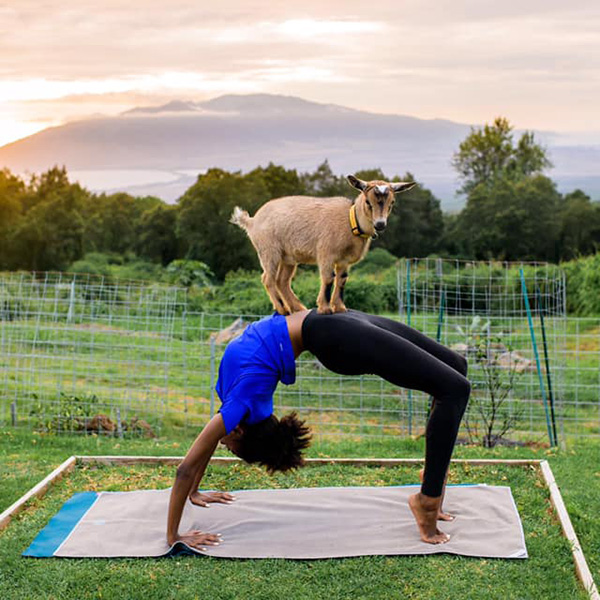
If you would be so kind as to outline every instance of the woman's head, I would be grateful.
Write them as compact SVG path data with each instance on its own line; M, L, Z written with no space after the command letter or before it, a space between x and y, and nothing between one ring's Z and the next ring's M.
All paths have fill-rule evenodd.
M285 471L299 467L305 464L301 453L310 443L310 430L298 417L296 413L291 413L280 420L274 415L252 425L242 424L222 440L229 450L248 463L258 463L266 468L271 473L278 471Z

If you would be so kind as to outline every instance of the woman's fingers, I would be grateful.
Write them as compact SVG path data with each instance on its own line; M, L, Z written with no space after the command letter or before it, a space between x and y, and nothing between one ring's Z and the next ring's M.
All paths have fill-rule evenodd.
M236 500L235 496L225 492L209 492L211 493L200 494L201 499L205 502L222 503L228 504Z
M213 534L207 533L197 530L192 530L180 537L180 541L194 548L204 551L206 551L208 546L218 546L223 540L220 534Z
M190 500L194 505L202 507L206 507L208 506L207 502L203 498L201 494L196 493L189 496Z

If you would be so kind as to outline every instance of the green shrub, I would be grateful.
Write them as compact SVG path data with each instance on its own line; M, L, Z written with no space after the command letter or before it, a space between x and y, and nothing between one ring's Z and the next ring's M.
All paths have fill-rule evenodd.
M32 396L35 401L30 410L29 416L33 418L34 424L37 430L51 433L79 431L85 427L85 421L91 417L104 407L100 404L98 397L94 394L86 394L78 396L60 392L56 402L50 402L40 399L34 392Z
M580 316L600 315L600 253L597 254L567 262L561 265L565 271L567 280L566 284L567 296L567 312Z
M0 288L0 321L12 321L19 318L23 311L23 307L20 301L13 298L7 290Z
M367 274L372 274L377 275L390 268L395 266L398 261L397 257L392 254L387 250L383 248L376 248L369 251L365 258L351 269L354 273Z
M109 262L110 258L107 254L99 253L88 253L81 259L72 263L68 270L69 272L109 277L110 273Z

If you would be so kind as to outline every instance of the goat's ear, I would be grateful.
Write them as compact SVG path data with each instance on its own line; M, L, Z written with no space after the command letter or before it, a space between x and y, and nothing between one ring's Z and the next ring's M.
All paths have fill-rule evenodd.
M395 193L405 192L408 191L416 186L418 184L415 182L392 182L391 185L394 192Z
M347 179L351 186L361 191L363 191L367 188L367 183L359 179L352 175L347 175Z

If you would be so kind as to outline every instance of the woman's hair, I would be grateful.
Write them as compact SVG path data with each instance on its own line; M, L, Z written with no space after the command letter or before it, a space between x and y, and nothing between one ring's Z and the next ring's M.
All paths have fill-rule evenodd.
M242 425L242 434L239 438L235 453L247 463L258 463L266 468L269 473L277 471L287 471L304 465L302 451L309 446L311 438L310 430L304 421L300 420L294 411L280 419L273 415L255 424L250 425L246 424Z

